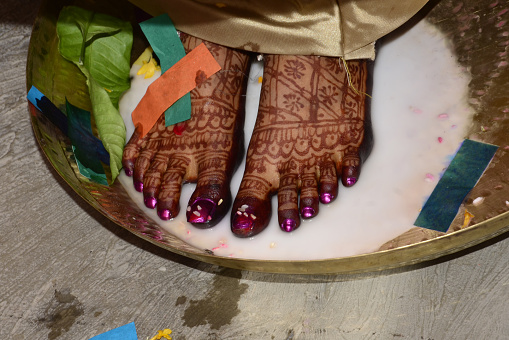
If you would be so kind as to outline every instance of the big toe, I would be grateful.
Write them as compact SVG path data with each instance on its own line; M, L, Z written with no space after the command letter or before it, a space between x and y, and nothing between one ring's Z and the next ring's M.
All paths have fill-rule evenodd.
M252 197L247 197L239 198L237 197L234 203L231 218L231 231L237 236L243 238L251 237L256 235L263 231L268 226L271 216L271 203L269 198L265 199L260 199Z
M225 185L217 185L212 184L205 186L198 186L197 188L191 197L186 212L187 221L195 226L199 228L207 228L212 227L222 220L228 212L232 202L232 198L229 188L225 188Z

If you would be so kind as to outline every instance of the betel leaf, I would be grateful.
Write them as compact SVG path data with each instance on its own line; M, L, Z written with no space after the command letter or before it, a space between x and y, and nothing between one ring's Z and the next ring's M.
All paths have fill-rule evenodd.
M98 83L92 76L88 81L91 100L94 113L95 122L98 128L101 139L105 148L110 155L110 166L113 182L122 167L122 160L123 148L125 144L126 130L123 120L120 114L116 115L112 115L111 112L118 112L118 109L114 107L106 91Z
M62 8L57 24L57 32L59 39L59 51L64 58L76 64L86 76L92 104L92 110L100 138L110 155L110 165L113 181L118 174L121 167L122 152L125 142L125 127L121 116L118 111L118 102L121 94L130 87L129 73L130 69L130 57L133 39L131 23L104 14L92 12L75 6L70 6Z

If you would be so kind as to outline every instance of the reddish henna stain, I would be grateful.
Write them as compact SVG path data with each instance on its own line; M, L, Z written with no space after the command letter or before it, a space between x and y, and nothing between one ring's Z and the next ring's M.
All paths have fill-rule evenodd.
M174 125L173 131L177 136L181 136L183 132L185 129L185 122L181 122Z
M207 77L206 73L202 70L198 70L196 73L195 82L197 87L198 87L207 80L208 77Z

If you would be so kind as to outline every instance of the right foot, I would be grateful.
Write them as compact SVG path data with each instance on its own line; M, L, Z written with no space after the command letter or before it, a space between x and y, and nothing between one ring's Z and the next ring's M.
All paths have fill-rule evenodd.
M328 204L338 196L338 179L347 187L354 185L359 177L362 163L369 154L372 146L372 136L366 92L370 92L367 61L348 61L349 73L354 90L348 84L348 74L338 58L303 56L266 55L261 97L258 116L248 150L244 176L232 210L232 232L239 237L248 237L256 235L268 225L271 215L271 195L277 191L278 197L278 221L282 231L291 232L299 227L301 217L305 219L317 216L320 203Z
M220 221L229 211L231 204L230 180L243 155L244 95L246 90L249 59L248 54L211 43L204 42L222 69L210 78L199 85L191 92L192 115L190 120L165 128L164 112L154 127L142 139L137 129L125 148L122 162L126 174L133 177L135 189L143 193L146 207L157 209L158 216L165 221L178 215L182 182L197 182L197 186L189 201L186 211L187 220L197 226L203 228L211 227ZM200 44L202 40L182 34L182 41L187 52Z

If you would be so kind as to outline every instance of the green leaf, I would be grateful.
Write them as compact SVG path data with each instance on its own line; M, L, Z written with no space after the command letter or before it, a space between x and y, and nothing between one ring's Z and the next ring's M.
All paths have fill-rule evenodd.
M122 153L125 142L125 127L122 119L118 111L118 102L121 94L130 88L129 66L133 37L131 23L100 13L96 13L74 6L62 8L57 24L57 33L60 39L59 50L62 56L77 65L86 76L92 104L92 110L100 138L110 155L110 165L113 181L116 177L121 167L121 161Z
M123 148L125 144L126 129L123 120L118 111L113 105L108 95L107 91L96 82L93 77L90 77L87 82L89 87L92 105L94 109L94 115L100 138L105 148L110 155L110 166L112 178L112 182L117 177L122 166L122 158ZM118 114L110 114L115 111Z

